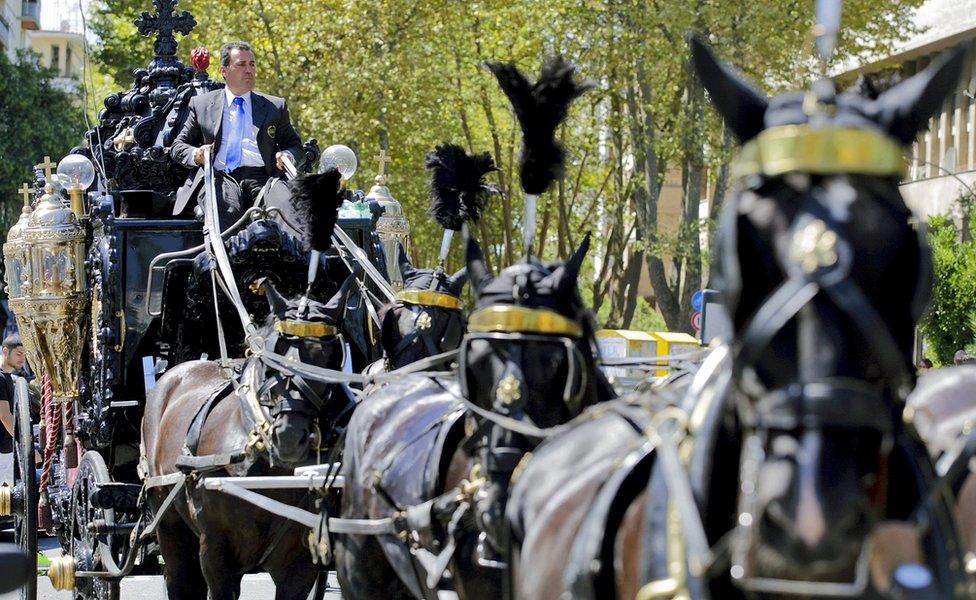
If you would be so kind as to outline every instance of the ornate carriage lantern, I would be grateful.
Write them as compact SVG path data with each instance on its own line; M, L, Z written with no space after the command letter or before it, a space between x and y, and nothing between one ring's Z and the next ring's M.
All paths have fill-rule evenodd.
M36 368L41 366L50 375L54 399L67 404L78 397L82 346L82 326L87 304L85 300L85 246L86 232L75 213L55 191L51 171L53 164L45 157L46 182L45 193L19 232L14 227L11 233L21 235L4 245L5 258L8 262L8 285L11 290L11 307L15 314L28 358ZM11 282L18 269L10 263L18 257L23 259L21 284L19 290ZM77 157L88 163L87 168L92 169L91 163L83 157Z
M3 251L5 267L5 277L7 282L6 291L8 295L11 308L17 314L22 312L22 303L26 288L29 292L30 284L29 260L27 260L26 249L23 243L23 233L27 226L31 212L30 199L31 188L25 183L18 191L23 197L23 205L21 214L17 222L8 232L6 241L3 246Z
M374 184L365 198L369 201L376 201L384 210L376 224L376 231L383 245L387 272L395 289L400 290L403 285L403 277L399 267L397 244L402 245L405 250L409 250L409 224L401 204L394 198L386 184L385 166L389 159L383 150L376 158L379 162L379 174L375 177Z

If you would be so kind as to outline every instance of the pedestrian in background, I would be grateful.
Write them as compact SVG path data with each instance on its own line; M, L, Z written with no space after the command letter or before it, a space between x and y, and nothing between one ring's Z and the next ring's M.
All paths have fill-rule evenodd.
M0 352L0 482L13 485L13 447L14 421L12 412L14 395L13 373L18 369L22 368L25 362L25 352L19 336L15 334L4 338Z

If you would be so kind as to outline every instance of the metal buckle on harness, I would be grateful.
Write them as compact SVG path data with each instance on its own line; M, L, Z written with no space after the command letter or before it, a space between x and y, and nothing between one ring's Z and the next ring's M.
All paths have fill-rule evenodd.
M330 540L330 532L328 526L329 517L327 510L320 506L320 513L321 517L317 526L311 529L308 535L309 550L314 564L326 566L332 562L332 548Z
M268 450L268 441L271 428L271 425L267 420L255 425L249 434L246 446L246 451L251 452L263 453Z

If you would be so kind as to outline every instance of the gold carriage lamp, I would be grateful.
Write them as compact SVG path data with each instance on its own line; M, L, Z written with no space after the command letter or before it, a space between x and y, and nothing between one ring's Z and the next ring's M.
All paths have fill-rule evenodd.
M582 336L582 329L579 324L551 310L533 308L511 305L494 305L477 310L469 317L468 331L475 332L535 333L549 335L559 335L577 338Z
M764 130L754 139L743 145L732 166L732 174L735 179L754 174L773 176L796 172L826 175L844 173L883 176L899 176L904 173L906 165L903 146L893 138L876 131L858 128L826 127L813 127L805 124L778 126Z
M461 300L454 296L446 293L429 290L403 290L397 293L397 299L406 304L410 304L427 307L434 307L452 310L460 310L462 305Z
M72 210L79 221L86 217L85 210L84 195L88 187L94 182L95 176L94 166L88 158L77 154L70 154L60 161L57 168L58 181L68 190Z
M46 371L50 376L55 400L69 402L77 398L81 363L82 337L81 331L87 305L85 298L85 246L86 232L71 209L67 207L55 189L51 169L56 166L46 157L40 167L44 168L47 183L44 194L25 221L24 216L10 232L4 248L11 308L14 312L28 358L35 369Z
M317 322L298 320L283 320L274 322L274 329L280 333L287 335L308 338L321 338L337 335L337 328L324 322Z

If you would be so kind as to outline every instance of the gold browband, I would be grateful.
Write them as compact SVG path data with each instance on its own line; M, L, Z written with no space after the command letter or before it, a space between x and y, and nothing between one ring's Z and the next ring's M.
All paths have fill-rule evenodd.
M846 173L884 176L904 174L906 164L903 147L894 139L881 133L865 129L832 127L816 128L806 125L786 125L765 129L754 139L744 145L730 168L734 179L753 174L775 176L793 172L817 174L837 174Z
M422 306L443 308L453 310L461 310L461 299L446 293L427 290L402 290L397 295L397 299L405 303Z
M579 324L551 310L545 309L538 309L509 305L497 305L483 308L476 311L469 317L468 330L474 332L498 332L533 333L574 337L581 337L582 329Z
M286 335L310 338L314 337L319 338L337 335L337 328L324 322L314 322L298 320L285 320L283 321L275 321L274 326L275 330Z

